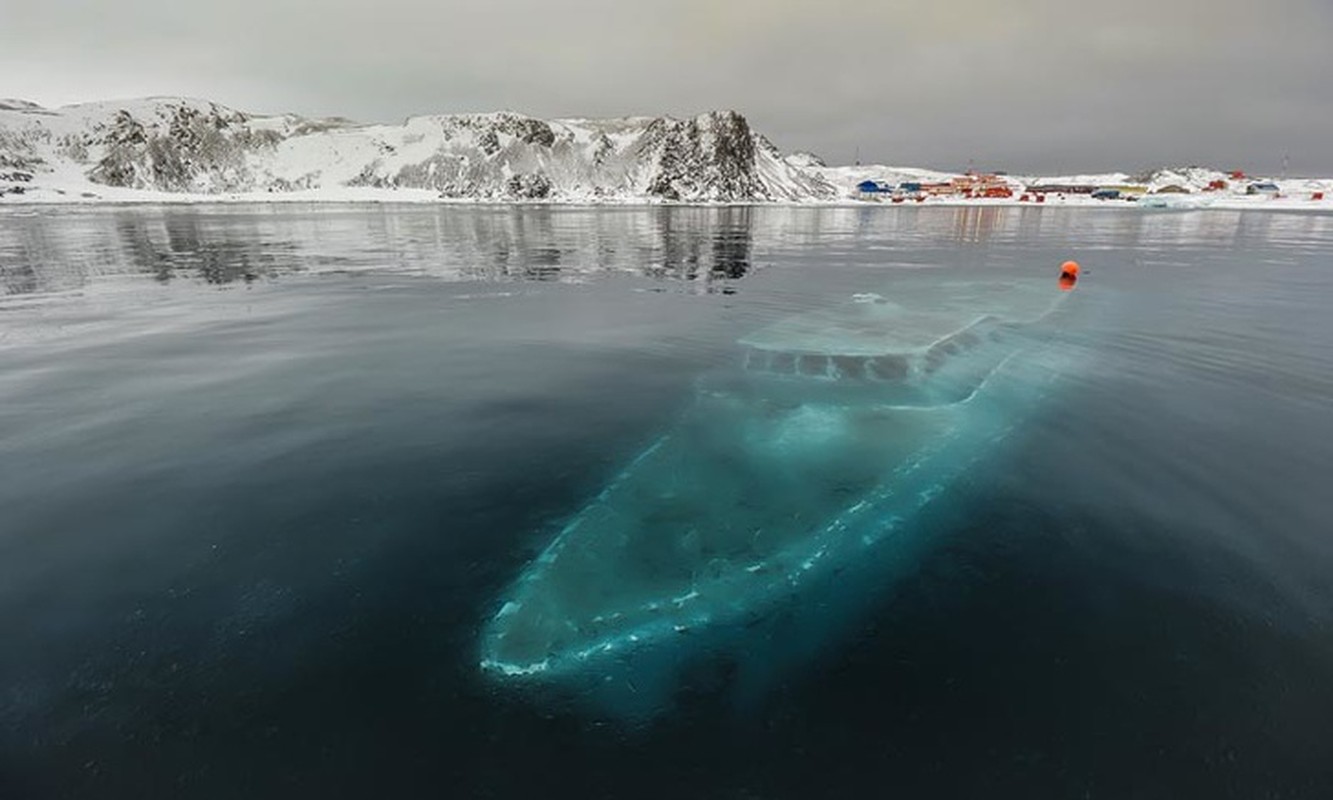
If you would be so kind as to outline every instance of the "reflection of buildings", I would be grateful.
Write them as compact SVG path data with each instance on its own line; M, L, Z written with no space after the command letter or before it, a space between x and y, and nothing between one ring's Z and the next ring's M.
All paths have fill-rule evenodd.
M649 249L643 252L649 274L710 284L716 281L738 279L746 275L750 268L753 208L747 207L725 207L713 209L657 209L654 213L656 224Z
M954 209L954 239L959 242L977 243L988 240L1004 219L1007 208L996 206L962 206Z

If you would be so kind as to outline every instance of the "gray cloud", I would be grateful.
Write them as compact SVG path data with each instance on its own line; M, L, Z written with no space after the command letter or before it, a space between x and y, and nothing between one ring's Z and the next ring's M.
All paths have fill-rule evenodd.
M1333 5L1324 0L1119 0L1108 4L1067 0L985 0L776 2L772 0L491 0L484 2L257 0L200 3L175 0L0 0L0 92L49 104L149 94L199 95L247 110L332 114L387 121L417 113L515 109L543 116L694 112L717 107L737 107L784 149L809 149L846 162L859 150L863 160L956 167L967 164L1015 170L1125 169L1192 162L1274 171L1288 153L1293 172L1333 172L1333 87Z

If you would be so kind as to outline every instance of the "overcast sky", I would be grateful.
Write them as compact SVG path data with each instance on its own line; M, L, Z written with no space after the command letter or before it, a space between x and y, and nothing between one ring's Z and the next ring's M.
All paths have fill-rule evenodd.
M785 150L809 149L837 163L866 162L1047 172L1195 163L1275 172L1288 154L1291 174L1333 173L1333 0L800 0L372 0L0 0L0 94L55 105L85 100L173 94L206 97L243 110L345 116L368 121L397 121L412 114L510 109L545 117L691 113L734 107Z

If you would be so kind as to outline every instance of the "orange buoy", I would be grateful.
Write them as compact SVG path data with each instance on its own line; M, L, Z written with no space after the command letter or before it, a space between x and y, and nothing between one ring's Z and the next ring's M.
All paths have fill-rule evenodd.
M1072 260L1064 262L1061 266L1061 270L1059 278L1059 287L1061 291L1071 291L1077 280L1080 270L1078 263Z

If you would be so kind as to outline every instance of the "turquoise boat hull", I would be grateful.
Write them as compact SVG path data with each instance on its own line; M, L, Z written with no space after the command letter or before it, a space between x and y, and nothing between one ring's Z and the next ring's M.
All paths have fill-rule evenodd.
M771 681L783 665L805 660L907 569L931 539L924 514L935 500L1044 403L1064 365L1052 341L1060 297L1051 281L1032 287L1031 302L973 313L989 301L969 283L965 307L942 311L933 324L876 298L786 320L742 340L744 368L702 379L693 402L670 431L654 441L575 514L502 598L482 634L480 668L504 683L566 690L630 717L662 711L702 663L723 661L752 688Z

